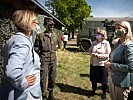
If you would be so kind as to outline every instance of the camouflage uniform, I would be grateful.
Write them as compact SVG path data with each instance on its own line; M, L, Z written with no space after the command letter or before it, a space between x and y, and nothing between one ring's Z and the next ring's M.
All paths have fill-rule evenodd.
M41 84L42 92L45 92L46 91L46 87L48 87L49 93L49 97L50 99L48 100L54 100L53 91L54 86L55 82L56 74L56 50L58 45L57 38L57 34L53 32L50 32L50 34L47 30L44 32L39 34L38 37L36 44L35 42L35 47L36 47L38 51L36 52L38 52L41 59ZM47 76L48 78L48 86L46 86L47 84Z

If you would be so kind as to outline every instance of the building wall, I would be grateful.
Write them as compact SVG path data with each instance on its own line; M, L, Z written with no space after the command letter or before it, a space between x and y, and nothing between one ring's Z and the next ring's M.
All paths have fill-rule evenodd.
M99 18L95 19L95 17L92 21L92 19L90 20L85 21L87 22L83 22L82 26L83 27L78 29L78 33L79 35L83 35L90 36L94 34L97 27L104 28L105 28L104 25L104 23L100 21L102 21L106 20L101 18L100 20L100 18L98 19ZM118 21L124 20L129 22L131 26L132 31L133 33L133 18L128 19L126 18L124 19L119 18L115 19L115 20L113 24L114 26L117 20ZM110 21L113 19L109 19Z
M108 18L108 19L109 23L110 22L113 20L114 22L108 29L105 27L104 28L104 23L105 19L107 19L107 18L87 18L88 19L84 20L78 30L77 39L77 44L79 47L79 43L80 45L83 39L90 40L91 42L95 40L95 32L98 27L100 28L107 29L107 33L109 38L110 36L111 38L109 39L108 37L108 40L111 41L113 37L114 29L114 28L116 21L126 21L130 22L132 30L133 33L133 18Z

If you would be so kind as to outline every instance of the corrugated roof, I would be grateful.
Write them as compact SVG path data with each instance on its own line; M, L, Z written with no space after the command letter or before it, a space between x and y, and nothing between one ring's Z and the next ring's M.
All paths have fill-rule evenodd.
M52 17L65 27L65 24L64 24L53 15L45 8L45 5L41 4L39 0L30 0L33 2L42 9Z
M85 20L88 21L105 21L105 19L108 19L109 21L113 21L111 20L116 21L133 21L133 18L129 17L122 18L114 17L115 18L111 17L89 17Z

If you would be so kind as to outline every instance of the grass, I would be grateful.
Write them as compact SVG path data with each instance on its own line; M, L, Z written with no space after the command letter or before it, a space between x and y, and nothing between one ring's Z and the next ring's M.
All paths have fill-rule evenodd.
M89 97L89 93L91 90L91 84L89 78L89 63L90 57L87 53L83 52L76 52L77 48L77 47L72 45L68 45L66 50L58 50L57 53L57 74L55 86L54 93L57 100L101 100L102 91L101 90L101 84L98 84L97 91L96 90L96 95L93 97ZM111 100L108 93L107 94L107 100Z

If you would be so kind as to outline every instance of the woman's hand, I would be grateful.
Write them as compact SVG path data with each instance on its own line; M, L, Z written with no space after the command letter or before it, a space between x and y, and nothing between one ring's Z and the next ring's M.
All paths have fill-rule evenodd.
M32 75L26 76L27 82L28 82L28 86L31 86L35 84L36 78L34 74Z
M110 61L105 62L104 64L106 68L110 68L112 64Z
M92 53L92 57L93 56L97 57L98 55L98 53Z

